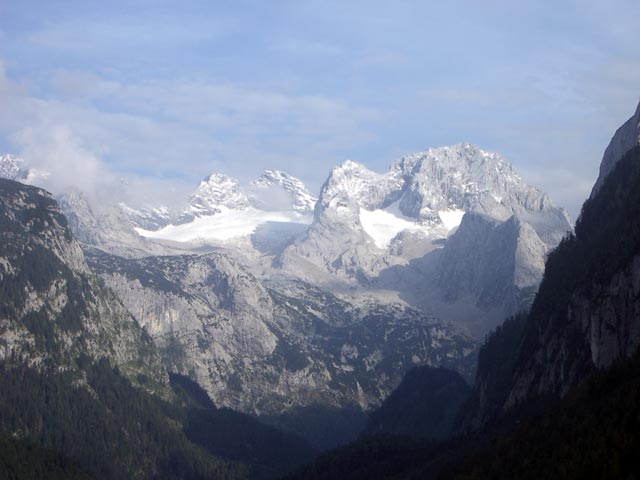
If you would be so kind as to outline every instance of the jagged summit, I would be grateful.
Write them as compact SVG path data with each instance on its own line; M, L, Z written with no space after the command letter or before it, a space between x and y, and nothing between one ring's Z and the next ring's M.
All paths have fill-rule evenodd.
M203 180L198 187L189 198L189 212L196 216L204 216L219 213L224 209L239 210L244 210L249 206L249 202L245 194L241 191L240 186L238 181L220 173L212 173Z
M452 146L435 148L404 157L391 166L390 175L404 179L402 197L398 206L405 215L416 218L423 222L437 222L439 210L458 209L486 214L504 221L512 215L536 214L557 209L551 203L545 193L526 184L507 160L499 154L485 151L467 142ZM566 223L570 223L565 212L564 215Z
M258 209L269 210L279 209L284 210L293 210L301 212L312 212L317 200L309 191L301 180L282 171L276 170L266 170L260 177L250 183L247 194L252 205Z
M173 214L166 209L150 208L138 210L125 206L123 210L137 228L138 233L149 238L182 242L194 242L212 244L235 242L245 243L248 239L264 248L275 243L279 244L296 235L311 222L311 213L316 200L300 180L284 172L276 170L267 170L259 178L244 186L234 179L219 173L212 173L202 181L189 198L188 206L178 213Z
M21 157L11 154L2 154L0 157L0 178L2 178L17 181L21 183L42 186L40 183L51 175L46 171L28 166L26 161Z
M332 198L338 196L351 198L355 200L360 207L372 210L386 206L390 202L388 197L395 191L402 187L402 182L392 175L373 172L363 165L353 161L347 160L337 167L333 168L321 191L319 205L326 206L330 203Z
M170 225L182 225L192 223L197 219L223 215L237 217L249 211L251 216L259 216L259 212L295 212L301 214L307 214L313 211L316 199L309 191L302 181L282 171L276 170L266 170L259 178L244 186L237 180L221 173L212 173L202 180L194 192L190 195L186 206L183 210L176 213L163 206L157 207L134 208L125 204L120 207L135 226L146 231L156 231Z
M526 184L504 157L468 143L434 148L403 157L394 162L386 173L376 173L355 162L347 161L333 169L322 188L313 221L305 237L289 245L277 258L283 269L312 280L328 273L364 287L372 286L398 291L412 302L435 313L462 323L474 318L473 330L480 336L497 321L527 305L541 278L545 256L572 227L566 211L553 205L546 193ZM477 215L482 221L461 222L467 213Z
M321 191L316 213L316 223L327 223L322 219L328 208L339 208L343 213L335 218L360 218L354 222L361 224L378 245L389 245L394 235L406 229L416 229L419 225L421 231L434 238L444 237L459 224L465 212L476 212L503 221L515 215L530 223L546 244L554 246L572 225L566 211L554 206L545 193L526 184L507 160L499 154L485 151L468 142L456 145L429 149L402 158L394 162L386 173L376 173L357 163L349 160L332 170ZM350 216L346 214L345 207L354 210ZM377 234L386 234L384 241L380 241Z
M335 196L347 197L355 200L359 207L369 210L385 209L397 201L397 212L418 222L436 227L446 223L440 212L456 210L483 213L504 221L512 215L548 213L556 210L559 223L571 224L568 215L553 205L545 193L526 184L507 160L499 154L485 151L469 142L456 145L429 149L406 156L394 162L386 173L376 173L357 163L349 160L332 170L321 191L319 205L326 207Z
M25 180L28 174L24 167L24 160L11 154L0 155L0 178L3 178L11 180L20 181Z

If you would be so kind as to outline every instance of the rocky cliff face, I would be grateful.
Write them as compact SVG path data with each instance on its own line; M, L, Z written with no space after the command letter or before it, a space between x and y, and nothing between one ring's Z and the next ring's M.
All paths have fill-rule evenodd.
M397 384L406 370L414 364L446 365L468 375L474 368L474 342L451 327L408 307L397 304L383 304L373 301L356 306L311 286L297 281L280 281L264 284L240 265L221 254L173 257L153 257L132 261L94 251L89 253L91 265L117 293L128 308L151 334L164 352L165 360L170 369L189 375L205 388L216 404L252 413L277 413L290 407L320 402L338 406L357 405L364 408L377 405Z
M467 425L477 426L511 408L540 398L562 396L571 388L586 378L596 369L608 367L617 359L629 357L636 352L640 341L640 227L640 147L634 147L621 158L614 161L614 166L584 206L574 235L563 240L547 261L544 278L529 315L518 329L509 327L497 332L480 353L480 366L475 387L475 405L467 416ZM605 154L604 162L611 162L610 153L616 149L610 145ZM612 142L619 142L620 129Z
M173 214L169 208L164 206L133 208L126 203L120 202L118 206L122 213L127 219L131 226L150 231L154 231L162 228L171 223Z
M143 372L153 376L160 382L167 381L152 342L113 293L104 287L89 271L81 249L53 198L43 190L6 180L0 180L0 286L2 302L0 313L0 358L8 365L25 365L40 369L53 368L62 370L73 369L77 358L83 355L93 359L106 358L129 374Z
M528 306L544 272L544 260L549 247L540 238L532 226L514 215L503 223L485 215L469 213L464 218L457 232L449 238L443 249L437 267L437 286L442 292L446 301L454 302L467 297L473 297L479 307L489 309L497 305L503 305L506 313L518 311Z
M393 164L390 170L390 176L403 178L403 190L399 209L408 216L417 218L423 222L437 223L442 221L438 213L453 208L485 214L497 219L504 220L515 214L520 215L529 214L533 215L554 213L558 209L551 204L546 194L524 183L511 165L499 154L486 152L471 144L462 144L449 147L436 148L405 157Z
M572 387L587 377L593 370L608 367L617 359L630 357L637 351L640 341L640 254L625 268L613 275L609 282L601 283L595 282L587 288L574 292L565 312L562 326L550 325L547 331L538 331L539 346L535 350L534 357L528 361L522 359L515 373L512 386L505 402L505 409L511 408L528 399L546 395L563 395Z
M169 250L138 235L129 222L128 218L121 209L116 206L105 206L98 210L93 207L85 194L76 190L70 190L56 197L63 214L67 217L71 230L79 242L125 257L138 257L156 253L156 254L165 253Z
M592 190L591 198L595 197L605 181L607 177L613 170L618 161L632 148L640 143L640 103L633 116L626 121L615 133L612 139L606 149L600 167L599 176Z

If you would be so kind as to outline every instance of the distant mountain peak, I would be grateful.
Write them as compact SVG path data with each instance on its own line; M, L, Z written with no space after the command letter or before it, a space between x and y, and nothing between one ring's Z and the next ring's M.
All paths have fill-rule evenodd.
M203 180L189 198L189 204L188 213L197 216L201 216L212 215L220 212L224 209L237 210L244 210L249 207L249 202L245 194L241 191L240 186L238 181L226 175L219 173L212 173Z
M0 178L3 178L20 182L20 183L41 186L42 182L50 176L50 172L41 169L28 166L26 161L21 157L11 154L2 154L0 157Z
M266 210L293 210L305 213L312 212L317 200L309 191L301 180L283 171L277 170L266 170L259 178L251 182L247 190L247 195L252 205L256 208Z
M24 182L28 175L28 171L25 167L23 159L11 154L2 154L0 157L0 178Z

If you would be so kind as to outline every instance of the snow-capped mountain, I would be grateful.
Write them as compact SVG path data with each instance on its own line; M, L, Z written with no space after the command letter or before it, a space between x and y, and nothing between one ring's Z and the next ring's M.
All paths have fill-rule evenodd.
M171 223L172 219L172 211L166 206L134 208L124 202L120 202L119 207L132 225L145 230L154 231L159 229Z
M350 160L334 168L321 191L313 222L305 236L288 246L278 257L277 263L282 269L312 281L328 274L365 286L398 291L406 299L436 314L466 323L470 317L478 320L473 330L480 335L511 313L525 307L542 276L545 255L572 227L566 211L553 205L545 193L526 184L504 158L469 144L430 149L401 159L393 163L387 173L378 174ZM482 216L476 221L463 222L463 217L471 213Z
M82 192L67 192L59 197L61 208L91 261L91 265L166 354L164 359L169 368L189 375L204 386L217 403L246 411L278 413L292 405L307 405L318 401L338 406L357 404L367 409L380 403L411 365L447 365L467 375L473 371L475 342L460 326L479 337L510 313L525 305L540 280L544 256L571 227L564 210L554 207L544 193L525 184L505 159L467 144L424 151L395 161L386 173L376 173L350 160L333 169L316 200L301 181L283 172L269 170L246 186L220 173L205 177L182 207L173 211L159 205L140 208L125 204L93 206Z
M460 223L465 212L480 213L503 222L513 215L530 224L545 244L552 248L572 226L565 211L552 205L546 194L525 184L506 160L498 154L486 152L468 143L454 146L432 149L405 157L394 163L386 174L377 174L354 162L348 161L333 169L321 192L313 223L305 239L290 247L282 259L286 265L295 256L301 257L322 269L348 276L363 275L370 277L377 274L379 269L395 263L387 256L384 261L375 260L371 257L384 257L387 250L404 251L400 244L408 232L412 232L411 243L421 236L429 245L434 240L446 238ZM432 247L425 245L424 254Z
M450 209L457 209L487 214L496 218L505 219L514 214L536 209L535 202L542 199L544 194L538 190L525 184L509 163L500 154L487 152L471 144L466 143L448 147L434 148L405 157L394 163L388 175L403 178L399 207L402 212L423 222L441 222L438 213Z
M302 181L284 172L276 170L266 170L258 179L251 182L247 190L247 194L251 205L258 209L267 211L274 210L292 210L304 213L309 213L313 211L317 199L311 194Z
M301 181L281 171L267 170L261 177L246 185L218 172L206 177L185 202L187 207L173 211L161 206L138 208L120 203L118 213L103 205L99 215L78 203L78 237L84 242L109 252L136 258L147 252L152 254L198 252L225 247L259 262L260 275L290 275L324 288L359 288L389 291L435 316L462 323L480 336L505 316L527 306L540 281L545 256L572 227L565 210L555 207L545 193L526 184L504 157L465 143L448 147L433 148L396 160L385 173L374 172L350 160L332 169L316 200ZM74 202L61 201L70 217ZM479 215L465 222L462 217L471 213ZM475 325L469 325L469 318L475 319Z
M38 185L42 181L49 177L49 172L31 167L27 166L26 162L20 157L10 154L0 155L0 178L3 178L20 182L26 184Z
M178 223L186 223L196 218L214 215L230 211L243 212L252 207L257 210L264 211L294 211L302 213L311 213L316 201L302 181L281 171L275 170L267 170L257 179L253 181L246 187L241 186L238 181L223 174L213 173L203 180L189 198L189 205L178 217Z
M10 154L0 155L0 178L18 181L22 181L26 179L28 175L28 171L25 170L24 165L24 161L20 158Z
M214 173L203 180L189 198L189 205L179 213L174 215L170 214L166 208L137 210L124 205L123 210L137 228L139 234L147 238L184 242L216 243L251 238L258 243L272 245L275 241L295 236L305 229L312 219L311 213L316 200L300 180L283 172L275 170L267 170L256 180L244 187L236 180L222 174Z
M248 208L250 204L246 195L242 192L238 181L222 174L217 173L213 173L203 180L189 198L189 207L184 211L179 220L181 224L198 217L214 215L220 213L224 210L231 210L242 211Z

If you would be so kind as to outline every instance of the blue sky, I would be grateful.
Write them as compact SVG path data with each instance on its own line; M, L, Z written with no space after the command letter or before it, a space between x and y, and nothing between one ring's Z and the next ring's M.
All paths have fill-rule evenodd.
M602 152L616 128L633 113L640 94L640 50L637 41L640 1L547 1L523 2L492 0L458 1L375 1L91 2L0 0L0 149L17 153L53 172L54 189L72 183L94 192L109 184L106 180L126 177L146 195L155 190L165 198L182 195L207 174L216 170L247 181L269 167L287 170L317 190L333 166L349 158L380 172L401 155L431 147L468 141L506 156L529 182L549 192L556 203L568 207L574 216L595 180Z

